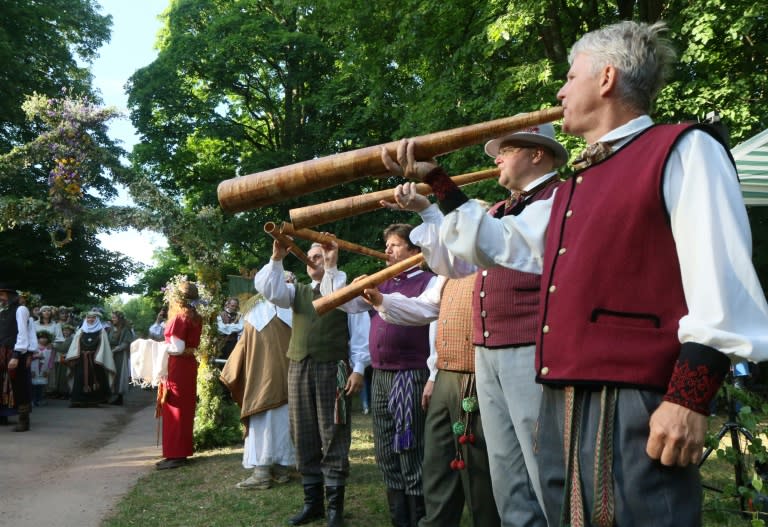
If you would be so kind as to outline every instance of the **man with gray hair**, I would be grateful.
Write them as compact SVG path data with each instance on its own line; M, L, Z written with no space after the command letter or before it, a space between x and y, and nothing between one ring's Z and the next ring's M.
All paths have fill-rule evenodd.
M709 403L716 393L733 359L741 358L756 362L768 359L768 308L751 260L751 235L733 161L719 136L701 125L654 125L648 114L675 56L669 41L662 36L666 25L622 22L585 35L572 48L567 81L557 95L564 109L563 131L583 137L589 146L578 160L576 173L556 191L545 244L523 243L527 226L510 217L502 224L487 222L476 227L477 239L505 239L510 265L543 257L535 378L544 385L538 432L539 466L549 525L569 524L582 518L584 525L700 525L702 497L697 461L701 458ZM415 162L412 147L401 160L407 174L441 188L429 163ZM460 206L443 222L440 237L450 244L465 211Z

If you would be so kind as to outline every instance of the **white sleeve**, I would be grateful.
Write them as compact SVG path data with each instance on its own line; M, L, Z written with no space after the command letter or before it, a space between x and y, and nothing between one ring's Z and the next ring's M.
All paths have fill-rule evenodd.
M325 296L346 286L347 284L347 274L335 267L326 268L320 283L320 289L321 295ZM335 308L350 314L366 313L373 308L368 304L359 296Z
M475 272L478 268L455 256L440 240L440 228L444 217L437 205L433 204L419 213L423 222L412 230L409 237L413 243L421 248L426 263L433 272L452 278L459 278Z
M30 337L30 330L29 326L30 318L29 309L25 306L19 306L16 311L17 337L14 347L14 351L20 354L26 354L32 344ZM37 344L35 341L34 347L36 350Z
M422 326L436 320L439 314L442 291L447 279L445 276L440 275L431 280L426 289L418 297L407 297L399 293L384 294L382 304L376 308L382 319L389 323L407 326Z
M436 346L437 330L437 321L433 321L429 327L429 331L430 353L427 359L427 367L429 371L429 380L435 382L438 369L436 365L438 359Z
M166 346L166 350L169 355L179 355L183 353L185 349L185 341L171 334L170 338L170 342Z
M353 372L363 374L366 367L371 364L369 349L370 315L367 311L362 313L348 314L348 327L350 335L349 347L350 349L350 362L352 366Z
M447 249L458 258L483 268L495 266L502 266L525 272L541 274L542 270L545 238L556 189L550 198L535 201L527 205L519 215L507 215L500 219L488 215L486 209L477 201L471 199L444 217L440 230L440 239Z
M282 260L276 261L270 260L254 277L254 286L257 291L263 295L266 299L279 307L286 308L290 308L293 304L295 296L295 289L292 284L286 284L284 276L284 270Z
M683 136L674 149L665 168L663 190L678 255L688 312L680 321L678 336L681 342L694 342L714 348L734 358L741 357L756 362L768 361L768 307L752 262L752 241L748 219L736 173L722 146L708 134L699 130L693 130Z

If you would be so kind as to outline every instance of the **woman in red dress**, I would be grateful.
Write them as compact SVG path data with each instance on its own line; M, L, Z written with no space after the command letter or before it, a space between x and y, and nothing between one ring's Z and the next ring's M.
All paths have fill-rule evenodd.
M165 330L165 340L169 354L167 379L159 386L159 398L162 404L162 439L164 459L156 464L158 470L176 468L185 464L188 457L193 454L193 427L196 403L196 383L198 363L195 356L202 332L202 319L193 305L199 297L197 288L194 283L183 281L180 285L176 301L169 306L169 321Z

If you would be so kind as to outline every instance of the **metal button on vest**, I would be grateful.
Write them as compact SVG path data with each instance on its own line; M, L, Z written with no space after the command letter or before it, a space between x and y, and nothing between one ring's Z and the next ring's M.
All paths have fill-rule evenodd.
M568 219L569 218L573 215L573 211L572 210L568 210L565 215Z
M540 372L542 376L546 376L549 372L549 368L547 367L543 367L540 371Z
M480 298L484 298L485 297L485 293L486 292L482 291L481 290L479 294Z
M556 291L556 287L555 285L551 285L548 290L550 293L554 293Z
M487 316L487 312L484 310L482 310L480 314L482 318L485 318Z
M566 248L563 247L558 250L558 254L561 255L565 254L566 252Z
M577 184L580 184L583 180L583 176L577 176L576 180L575 180Z
M486 338L489 337L490 333L487 330L483 332L483 336Z
M487 270L483 270L482 272L482 276L487 276Z
M545 334L549 333L550 329L551 328L547 325L544 325L542 329L542 332Z

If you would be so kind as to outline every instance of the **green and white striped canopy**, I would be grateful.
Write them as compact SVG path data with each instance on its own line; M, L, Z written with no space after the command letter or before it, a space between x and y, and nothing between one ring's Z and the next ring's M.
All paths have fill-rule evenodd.
M743 195L746 205L759 205L764 206L768 205L768 130L766 130L735 147L730 151L735 159Z

